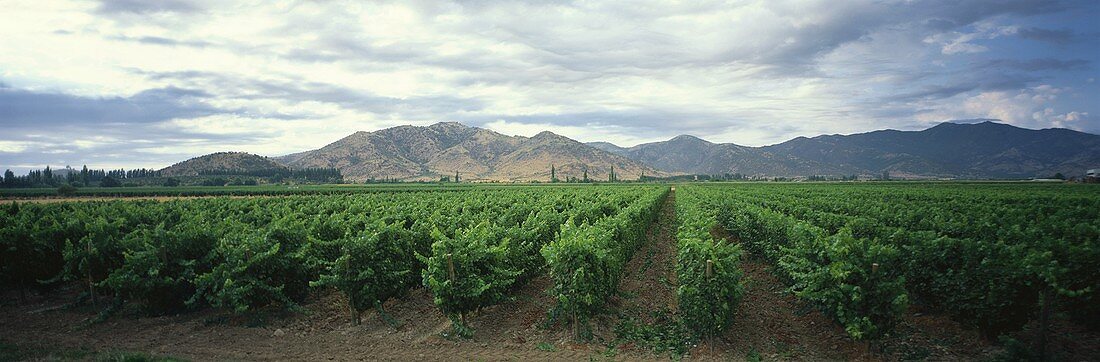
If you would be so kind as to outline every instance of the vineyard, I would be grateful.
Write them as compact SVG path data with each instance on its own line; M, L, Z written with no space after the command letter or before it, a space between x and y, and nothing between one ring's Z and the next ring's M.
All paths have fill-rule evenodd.
M1090 356L1089 352L1061 350L1048 340L1061 325L1094 332L1100 325L1100 267L1100 193L1088 185L852 183L828 184L738 183L730 184L470 187L413 187L343 193L339 188L310 189L294 196L273 190L270 196L0 204L0 282L7 291L4 309L46 303L31 314L86 313L81 329L133 316L143 319L196 315L248 322L264 315L290 321L326 310L338 311L339 328L377 328L393 331L425 330L411 339L430 344L505 340L529 347L536 356L572 358L634 346L636 356L707 356L754 359L762 351L783 358L786 346L745 344L746 333L788 335L784 328L745 331L758 311L794 310L782 318L799 321L811 309L822 318L814 336L836 332L837 343L856 351L805 351L790 358L893 359L913 356L898 353L899 337L913 333L915 307L963 331L973 331L992 355L1022 344L1031 356ZM493 317L495 313L519 310L535 317ZM952 352L932 357L978 357ZM759 298L784 298L764 306ZM652 289L667 289L667 302ZM439 328L431 315L447 321Z
M1100 200L1091 188L1015 190L1007 187L929 187L850 186L827 188L816 186L761 187L748 185L734 188L699 187L695 190L711 209L717 210L716 220L755 253L774 263L798 296L819 304L839 321L853 338L871 338L889 331L910 303L923 303L992 335L1018 329L1035 316L1048 316L1058 306L1077 322L1095 328L1100 320L1100 302L1093 293L1100 288L1100 270L1095 266L1100 257Z

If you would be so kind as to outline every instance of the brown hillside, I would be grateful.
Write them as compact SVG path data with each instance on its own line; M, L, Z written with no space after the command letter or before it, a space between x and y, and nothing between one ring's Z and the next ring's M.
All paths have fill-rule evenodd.
M430 180L453 175L457 171L463 180L520 181L549 181L551 164L558 169L557 177L563 180L570 176L581 178L586 167L590 179L606 180L613 166L619 179L626 180L636 179L641 175L668 175L632 160L546 131L533 137L509 136L484 129L448 122L424 127L402 126L371 132L357 132L315 151L309 151L282 158L288 166L296 168L317 167L338 167L347 179L353 181L390 178L405 180Z
M269 158L248 153L240 152L219 152L193 158L177 163L161 170L162 175L171 177L178 176L195 176L203 172L225 171L238 172L247 172L276 169L285 169L286 167L277 163Z

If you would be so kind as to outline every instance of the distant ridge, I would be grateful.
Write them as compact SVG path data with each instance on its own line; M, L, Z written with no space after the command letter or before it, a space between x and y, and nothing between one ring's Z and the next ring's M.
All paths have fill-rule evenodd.
M1100 166L1100 136L1066 129L1030 130L1009 125L993 120L964 120L945 122L921 131L882 130L849 135L824 135L810 138L800 137L776 145L761 147L747 147L729 143L716 144L692 136L682 135L669 140L624 148L609 144L594 145L665 171L698 174L740 173L746 175L797 177L813 175L879 175L884 172L899 178L1019 178L1048 177L1058 172L1068 176L1082 176L1087 169Z
M464 181L550 181L552 166L558 180L581 179L607 180L613 167L618 180L634 180L643 175L663 177L678 174L740 174L752 177L803 177L815 175L880 177L885 172L892 178L934 178L1001 179L1044 178L1060 173L1066 176L1082 176L1087 169L1100 168L1100 136L1066 129L1025 129L990 120L948 121L921 131L881 130L857 134L799 137L775 145L755 147L710 142L694 136L681 135L666 141L622 147L606 142L582 143L546 130L532 137L508 136L493 131L452 122L437 123L427 127L401 126L370 132L357 132L318 149L271 158L240 152L220 152L183 161L162 170L165 176L188 176L207 171L255 171L279 168L338 168L348 181L360 182L371 179L431 180L458 175Z

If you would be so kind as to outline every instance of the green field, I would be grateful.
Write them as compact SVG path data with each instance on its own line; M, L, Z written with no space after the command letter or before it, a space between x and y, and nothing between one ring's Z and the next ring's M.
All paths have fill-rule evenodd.
M57 188L0 188L0 199L26 199L60 197L175 197L198 196L262 196L347 194L385 192L431 191L484 189L525 187L602 186L613 185L604 183L443 183L377 183L379 184L271 185L245 186L183 186L81 187L71 193L60 195ZM806 184L825 185L923 185L955 188L965 185L980 185L984 187L994 187L1021 188L1026 190L1063 189L1078 187L1088 188L1090 185L1038 183L1023 181L962 181L958 182L916 181L895 181L893 182L815 182ZM714 182L706 184L724 185L758 184L762 182Z
M51 197L159 197L204 196L262 196L350 194L384 192L433 191L443 191L527 187L600 186L605 184L503 184L487 183L483 184L467 183L383 183L379 184L337 184L315 185L270 185L248 186L181 186L175 187L153 186L121 187L83 187L70 194L59 195L57 188L16 188L0 189L0 199L27 199Z
M796 294L817 302L836 316L854 338L886 333L899 320L910 302L925 305L993 335L1018 329L1046 309L1060 307L1077 322L1095 328L1100 320L1100 301L1095 295L1100 288L1100 270L1095 266L1100 257L1100 191L1091 185L965 184L895 184L801 185L748 184L735 186L690 186L679 197L689 192L712 212L717 223L742 241L749 250L773 263L793 283Z
M478 332L466 325L467 314L510 300L515 289L539 276L547 276L554 304L546 313L557 326L584 340L592 319L602 315L618 294L625 267L646 240L646 227L656 221L665 198L675 193L675 220L660 221L675 226L675 273L679 324L697 338L721 337L740 322L736 313L745 288L742 256L764 260L785 283L790 292L831 317L853 340L874 340L890 334L914 304L990 336L1015 333L1029 323L1046 323L1050 315L1061 315L1070 323L1094 330L1100 320L1100 267L1100 190L1094 185L1014 183L886 183L711 183L671 185L359 185L83 189L81 196L286 195L281 197L233 198L228 197L13 204L0 206L0 280L4 287L32 292L67 283L82 289L81 299L101 305L129 305L154 316L213 308L240 315L269 308L300 311L305 300L320 290L339 290L357 324L363 311L380 310L386 302L416 288L426 288L440 312L451 319L454 333L471 337ZM731 235L727 241L714 235L719 228Z

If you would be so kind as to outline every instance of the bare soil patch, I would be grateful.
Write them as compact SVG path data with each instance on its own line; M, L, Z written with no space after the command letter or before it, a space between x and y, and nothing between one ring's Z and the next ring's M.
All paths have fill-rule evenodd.
M36 297L25 304L5 304L0 312L0 341L7 344L100 351L125 350L197 360L442 360L576 360L599 356L599 349L570 343L559 332L538 329L540 301L519 298L472 315L470 321L476 331L473 339L449 339L443 334L450 330L450 323L436 308L426 290L416 289L404 298L388 302L385 309L389 315L400 322L399 328L391 328L374 312L366 313L360 326L351 325L343 296L334 292L326 293L304 305L309 313L265 315L261 323L249 318L231 316L219 311L207 310L180 315L155 317L120 314L100 323L89 323L97 314L88 307L57 308L75 297L76 292L66 292L44 298ZM519 294L528 295L540 285L534 281Z

